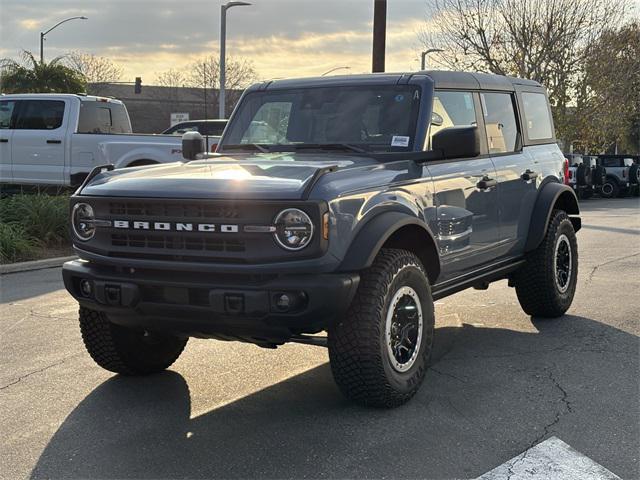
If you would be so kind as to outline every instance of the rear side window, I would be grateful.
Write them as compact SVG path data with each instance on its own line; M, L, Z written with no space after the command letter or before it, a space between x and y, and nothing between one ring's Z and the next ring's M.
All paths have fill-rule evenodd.
M106 102L82 101L80 109L80 115L78 127L78 133L95 134L130 133L131 129L127 113L124 105Z
M481 93L481 100L485 122L485 126L489 150L492 154L513 152L516 150L518 134L518 127L516 121L512 95L503 93Z
M53 130L59 128L62 124L64 116L65 104L63 101L44 100L21 100L18 114L15 124L15 129L42 130Z
M430 129L430 138L439 131L445 128L457 126L468 126L477 124L475 107L472 93L468 92L456 92L452 91L448 92L440 91L436 91L434 94L432 115Z
M530 140L536 140L553 139L553 134L551 124L551 120L547 100L545 94L539 93L523 92L522 96L527 135Z
M210 122L212 123L205 123L203 128L204 132L201 131L202 134L216 136L221 136L225 126L225 124L214 122Z
M13 113L15 109L16 101L0 101L0 129L8 129L12 128L12 121Z

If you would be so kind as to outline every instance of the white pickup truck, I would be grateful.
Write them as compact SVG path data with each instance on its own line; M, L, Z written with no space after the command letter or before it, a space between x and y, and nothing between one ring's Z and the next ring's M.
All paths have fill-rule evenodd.
M132 134L130 120L125 105L119 100L92 96L69 94L13 94L0 96L0 183L7 184L55 185L72 186L80 184L89 172L97 165L112 164L117 168L178 161L182 160L180 136Z

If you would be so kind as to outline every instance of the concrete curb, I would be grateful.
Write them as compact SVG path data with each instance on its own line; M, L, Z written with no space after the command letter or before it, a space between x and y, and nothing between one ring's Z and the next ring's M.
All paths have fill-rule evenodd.
M77 256L67 256L65 257L61 257L39 260L13 263L13 264L0 265L0 275L22 272L59 267L67 261L73 260L77 258Z

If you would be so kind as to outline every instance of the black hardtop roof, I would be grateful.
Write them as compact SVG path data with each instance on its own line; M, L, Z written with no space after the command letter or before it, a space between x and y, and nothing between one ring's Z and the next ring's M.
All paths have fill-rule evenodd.
M343 86L368 84L373 85L392 85L400 83L406 83L412 76L428 76L435 82L435 88L448 89L495 90L513 91L515 85L543 88L541 84L536 81L492 74L454 71L417 71L419 72L391 73L380 73L301 78L273 80L254 85L249 90L256 90L302 88L321 86Z

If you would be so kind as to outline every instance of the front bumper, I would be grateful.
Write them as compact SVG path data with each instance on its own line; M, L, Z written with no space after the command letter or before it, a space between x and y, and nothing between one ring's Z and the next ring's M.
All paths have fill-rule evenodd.
M63 277L66 288L81 306L105 313L112 322L129 327L169 332L180 335L228 340L240 340L267 346L284 343L295 335L320 332L345 313L356 291L360 276L354 273L334 274L243 275L239 274L179 272L101 266L82 260L75 260L63 264ZM291 300L288 308L278 304L278 300L285 293ZM82 284L89 286L90 294L82 291Z

